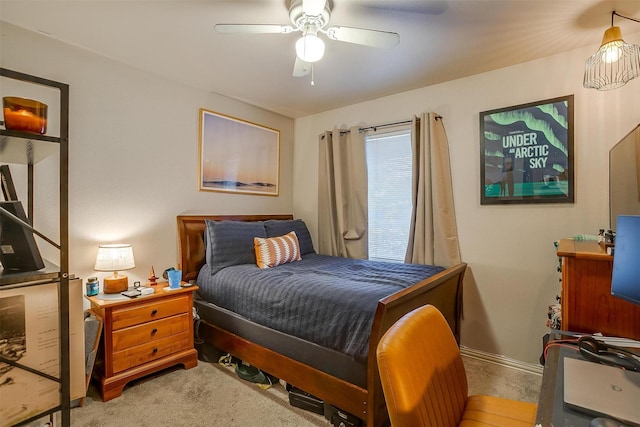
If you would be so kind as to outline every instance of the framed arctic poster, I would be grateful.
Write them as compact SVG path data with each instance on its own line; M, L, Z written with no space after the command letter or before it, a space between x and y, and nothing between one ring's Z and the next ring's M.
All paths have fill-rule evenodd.
M573 95L561 97L483 112L480 113L480 136L481 204L566 203L574 203L573 106Z

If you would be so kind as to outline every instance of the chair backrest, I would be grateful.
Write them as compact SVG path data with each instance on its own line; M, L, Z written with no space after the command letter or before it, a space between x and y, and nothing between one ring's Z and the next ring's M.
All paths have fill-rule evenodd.
M376 353L382 386L392 426L397 427L415 427L419 426L450 427L456 426L460 423L467 398L468 388L464 367L454 335L444 317L434 306L426 305L409 312L396 322L383 336L378 345Z

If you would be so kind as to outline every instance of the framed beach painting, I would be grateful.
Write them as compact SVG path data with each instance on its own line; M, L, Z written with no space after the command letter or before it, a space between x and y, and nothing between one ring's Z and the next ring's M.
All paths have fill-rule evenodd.
M203 191L215 191L235 193L279 196L279 144L280 132L274 129L200 108L199 164L199 189Z
M569 95L480 113L480 180L481 204L574 203L574 146L573 95Z

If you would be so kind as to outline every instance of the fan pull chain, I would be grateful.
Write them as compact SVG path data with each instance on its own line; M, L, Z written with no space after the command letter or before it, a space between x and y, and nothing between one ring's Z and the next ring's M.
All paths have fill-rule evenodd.
M315 85L314 76L314 65L312 62L311 67L311 86L313 86Z

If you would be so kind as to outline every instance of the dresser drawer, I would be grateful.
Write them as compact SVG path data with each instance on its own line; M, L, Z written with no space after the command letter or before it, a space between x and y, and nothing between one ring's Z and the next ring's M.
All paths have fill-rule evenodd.
M189 331L191 318L190 314L183 314L145 323L138 325L120 329L113 332L113 350L118 351L174 335Z
M112 327L113 331L123 328L147 322L164 318L178 314L187 313L191 313L190 301L188 295L180 295L175 297L156 300L144 304L120 307L113 310L112 315Z
M118 352L114 352L113 357L113 372L115 373L123 371L136 366L150 362L183 350L187 350L193 347L191 335L187 332L153 341Z

